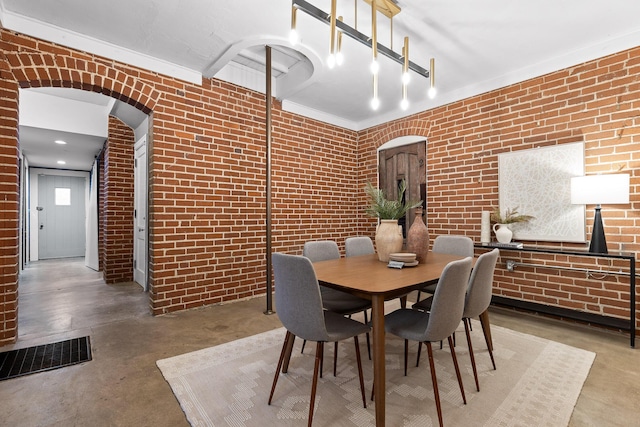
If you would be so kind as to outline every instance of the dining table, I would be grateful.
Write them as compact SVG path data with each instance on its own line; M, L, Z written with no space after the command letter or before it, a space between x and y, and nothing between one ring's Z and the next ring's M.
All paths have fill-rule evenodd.
M437 283L446 265L450 262L464 258L459 256L439 253L429 252L425 261L411 267L395 268L389 267L388 263L379 261L377 254L350 257L314 262L313 265L318 281L321 285L336 289L364 298L371 300L372 304L373 371L375 403L375 413L376 427L385 426L385 385L386 387L384 304L387 300L405 296L412 291L421 289L426 285Z

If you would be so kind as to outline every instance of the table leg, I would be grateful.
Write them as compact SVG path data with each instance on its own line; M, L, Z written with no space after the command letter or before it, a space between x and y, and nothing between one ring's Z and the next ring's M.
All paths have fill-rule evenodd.
M384 316L384 298L381 294L372 296L373 355L375 398L375 411L376 427L385 427L385 398L386 394L385 390L386 386L385 357L385 339Z
M287 373L288 371L288 367L290 360L294 343L296 337L292 333L291 338L287 344L286 351L284 357L282 368L282 373Z
M480 320L486 340L488 344L490 347L491 351L493 351L493 345L490 324L488 310L485 310L484 312L480 314Z

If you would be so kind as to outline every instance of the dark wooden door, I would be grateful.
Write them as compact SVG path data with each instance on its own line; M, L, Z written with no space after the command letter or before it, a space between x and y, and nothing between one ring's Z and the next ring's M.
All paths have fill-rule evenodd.
M406 182L407 188L405 194L405 199L410 200L423 200L423 212L426 212L426 141L420 142L379 151L379 178L380 188L384 191L388 198L393 199L397 198L399 183L404 179ZM403 226L403 233L406 238L406 229L412 224L415 217L414 211L412 209L405 218L399 220L399 224Z

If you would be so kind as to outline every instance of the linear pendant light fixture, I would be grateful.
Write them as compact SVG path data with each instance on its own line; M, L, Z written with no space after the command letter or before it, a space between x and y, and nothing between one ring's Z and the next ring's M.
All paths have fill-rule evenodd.
M371 106L375 111L381 103L378 97L378 76L379 72L378 53L399 63L402 67L402 99L400 104L402 109L408 109L408 98L409 70L429 80L429 88L427 92L430 99L436 95L435 78L435 59L431 58L428 70L409 60L409 38L404 36L404 43L401 55L393 51L393 17L401 11L400 7L391 0L363 0L371 6L371 36L365 35L357 30L357 0L355 0L355 12L356 20L354 28L343 22L342 17L337 17L337 0L331 0L331 10L328 14L305 0L292 0L291 35L296 34L290 40L297 40L296 17L297 10L301 10L308 15L330 26L330 46L327 64L331 68L342 63L341 39L344 34L372 49L372 61L370 66L373 77L373 94ZM391 19L391 49L377 42L377 16L379 12Z

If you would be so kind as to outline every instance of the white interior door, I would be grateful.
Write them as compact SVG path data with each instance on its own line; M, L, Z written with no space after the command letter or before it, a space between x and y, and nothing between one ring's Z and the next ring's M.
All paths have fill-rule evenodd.
M147 169L146 136L144 136L135 144L134 177L134 198L135 202L134 221L134 281L141 285L147 291L147 282L146 278L147 272L147 188L148 184Z
M53 175L40 175L38 181L38 243L39 259L71 257L83 257L85 253L85 189L86 181L84 177Z

